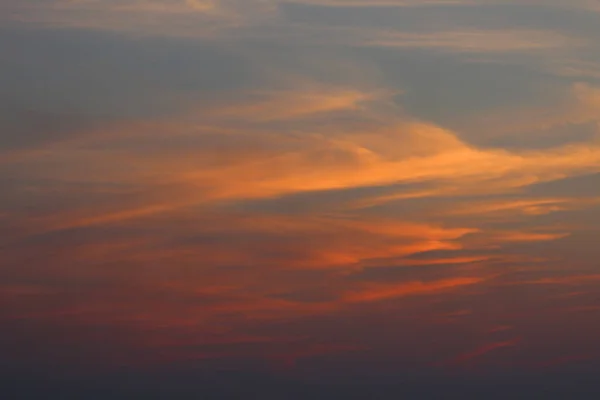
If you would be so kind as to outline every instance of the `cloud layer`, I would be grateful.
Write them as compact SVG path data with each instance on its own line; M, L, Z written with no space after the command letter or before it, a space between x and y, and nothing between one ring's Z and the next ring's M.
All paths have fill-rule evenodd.
M7 358L25 364L76 365L82 353L86 365L197 363L223 362L229 366L265 363L286 371L305 367L309 373L326 360L334 371L346 363L406 371L536 368L585 353L595 357L596 272L600 165L600 82L596 81L598 6L589 1L377 0L54 1L4 1L0 9L7 64L0 69L9 80L0 89L0 216L0 296Z

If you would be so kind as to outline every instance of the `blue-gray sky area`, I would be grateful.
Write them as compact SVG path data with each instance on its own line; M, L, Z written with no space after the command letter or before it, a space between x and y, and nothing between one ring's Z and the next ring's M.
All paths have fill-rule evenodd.
M593 380L600 363L600 2L589 0L0 0L0 303L1 391L23 398L244 398L260 393L263 398L440 398L454 394L465 398L533 396L542 389L559 399L574 391L584 395L600 390Z

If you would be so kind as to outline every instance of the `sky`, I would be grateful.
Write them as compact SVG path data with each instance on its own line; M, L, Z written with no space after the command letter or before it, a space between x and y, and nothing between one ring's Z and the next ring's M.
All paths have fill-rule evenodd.
M547 399L600 392L594 380L600 365L600 2L587 0L0 0L0 376L0 391L15 399L286 398L438 398L455 395L461 398L530 398L543 392Z

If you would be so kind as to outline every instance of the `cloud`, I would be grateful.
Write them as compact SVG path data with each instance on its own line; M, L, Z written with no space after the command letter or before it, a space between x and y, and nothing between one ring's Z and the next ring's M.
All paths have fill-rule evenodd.
M510 215L522 216L523 215L541 215L556 212L575 209L592 205L598 200L593 199L563 198L542 198L538 199L506 199L478 202L472 202L468 204L458 206L457 208L449 212L459 215L473 215L480 214L487 218L496 216L503 217Z
M485 138L503 138L512 137L518 141L518 136L537 136L541 141L548 140L548 130L555 128L562 128L563 144L573 140L574 126L587 123L594 123L598 121L598 111L600 107L600 92L598 88L589 84L579 82L573 84L553 99L552 104L528 105L480 113L470 116L468 124L463 127Z
M85 1L52 0L45 2L36 2L28 4L12 0L3 5L7 11L4 18L4 22L39 26L94 30L114 31L136 35L192 37L212 37L221 30L233 28L261 18L262 13L271 14L272 3L268 1L254 0L249 1L205 0L171 0L163 1L153 0L99 1L95 0Z
M222 120L236 120L256 122L288 121L298 119L316 117L323 115L330 117L333 112L357 112L370 103L389 97L389 93L381 92L370 93L357 89L349 88L320 86L308 83L305 87L299 87L278 92L252 93L246 98L237 97L238 104L229 102L221 106L211 106L205 112L210 117Z
M250 36L264 41L279 42L294 38L324 44L433 49L451 52L469 53L527 52L570 47L583 43L559 30L549 28L529 29L511 26L505 12L499 15L493 5L516 7L517 12L507 13L514 18L523 2L472 1L444 0L418 1L382 1L368 2L355 0L345 1L314 0L298 1L270 0L180 0L159 1L151 0L118 2L114 1L67 1L54 0L27 5L11 0L6 5L8 22L86 29L115 31L139 35L235 40ZM422 28L404 30L402 26L367 28L352 23L353 19L343 18L349 11L377 13L397 12L401 9L414 13L412 20L422 20L421 27L428 27L425 32L419 32ZM498 29L464 29L459 11L468 16L471 9L476 11L470 20L471 24L487 26L486 11L496 12L498 20L506 25ZM294 10L309 10L307 20L296 21ZM322 15L335 15L334 23L318 23ZM582 2L571 5L573 9L589 9L589 3ZM560 2L555 5L532 1L531 5L561 8ZM361 21L370 21L374 18L362 18Z
M407 282L395 285L373 284L369 287L360 291L349 293L345 296L346 301L353 302L370 302L396 298L407 296L440 292L445 290L459 288L463 286L473 285L481 282L485 279L477 277L465 277L461 278L455 278L425 283L421 282Z
M473 326L496 326L496 319L521 329L510 313L519 313L521 287L573 286L597 279L593 275L546 277L537 269L535 279L510 280L544 263L556 265L551 249L569 246L565 238L579 228L566 219L597 205L597 195L582 199L560 188L549 195L528 193L534 186L600 173L600 144L594 135L572 141L571 125L595 123L599 97L594 84L581 81L542 86L557 101L485 111L485 107L462 110L465 124L436 123L409 106L422 89L437 101L443 85L455 73L441 61L430 87L400 88L382 76L378 62L393 65L389 69L421 69L410 56L421 50L443 61L454 57L458 66L479 64L466 72L465 87L474 84L470 76L490 65L481 61L509 63L560 55L567 49L577 54L586 41L554 26L506 27L491 14L489 28L479 19L471 25L446 19L425 29L370 25L344 16L340 23L327 25L293 18L293 6L331 7L328 13L366 12L392 14L392 8L437 10L486 4L482 1L302 1L182 1L7 2L12 30L21 25L86 29L124 33L129 42L136 36L170 36L160 54L168 63L189 65L189 70L166 67L146 76L156 58L119 58L117 65L131 63L142 84L162 79L188 93L185 111L129 117L107 124L90 124L86 118L57 119L37 110L5 125L31 136L24 139L10 136L0 155L1 204L0 297L10 305L0 312L0 320L11 324L32 323L50 344L58 337L89 338L104 328L115 341L106 347L134 349L125 358L140 360L139 354L151 354L168 361L243 358L268 358L293 363L295 359L370 348L382 337L371 332L378 317L401 327L409 336L431 331L446 344L472 336ZM196 48L186 46L176 59L171 52L186 37L244 56L218 59L215 70L247 59L259 71L249 84L187 85L212 71L194 69L207 59L189 60ZM492 139L528 132L541 135L556 127L566 129L565 137L547 146L493 146ZM490 343L450 360L445 365L466 365L502 348L515 347L515 340ZM102 114L96 87L86 86L83 92L95 114ZM130 92L106 72L108 86ZM450 333L439 336L440 314ZM395 344L413 347L410 336L405 342L394 336ZM486 92L473 101L485 103L493 94ZM70 75L57 82L86 82ZM447 103L461 100L460 86ZM347 319L360 328L338 328ZM101 69L104 56L91 52ZM359 58L382 58L362 65ZM308 339L297 332L319 332ZM443 100L430 106L445 109ZM163 95L171 105L171 92Z
M570 276L547 277L534 281L529 282L535 284L541 284L574 285L583 284L596 281L600 279L600 275L574 275Z
M366 46L406 48L435 49L447 52L460 53L486 53L509 52L529 52L538 50L562 48L577 45L577 41L571 40L567 37L553 32L526 30L504 30L440 31L429 33L416 33L388 31L381 30L369 32L365 30L363 38L357 37L355 42Z
M517 345L521 342L520 338L510 340L497 342L484 345L472 351L460 355L454 359L447 361L442 364L447 364L457 366L472 362L472 361L485 355L493 351L504 348L513 347Z
M417 198L509 193L531 185L598 172L600 163L600 147L595 141L540 150L511 151L479 148L465 142L453 131L409 117L401 108L394 106L385 92L314 85L297 90L261 94L264 100L257 102L250 95L247 103L199 108L192 113L151 123L129 123L95 131L95 135L81 134L31 149L20 155L6 154L5 165L19 166L22 179L46 179L64 182L87 182L91 185L116 185L124 188L117 207L109 204L94 204L89 212L84 208L46 217L48 225L64 228L115 222L160 214L197 206L210 207L224 203L277 198L305 193L337 191L404 184L429 186L412 190L348 199L346 208L350 210ZM486 201L457 207L443 213L457 216L463 214L508 212L515 209L530 215L588 206L588 202L564 198L543 198L534 200ZM290 124L297 124L297 130L283 134L278 130L289 129Z

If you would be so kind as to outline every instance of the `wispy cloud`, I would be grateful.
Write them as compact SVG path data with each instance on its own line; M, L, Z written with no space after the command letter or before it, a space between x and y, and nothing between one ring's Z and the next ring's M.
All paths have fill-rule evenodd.
M267 0L7 1L0 4L0 24L15 40L7 40L7 86L0 89L0 128L6 133L0 141L0 296L0 322L11 325L32 324L39 343L58 343L66 337L84 346L98 342L96 326L109 330L91 358L105 359L110 352L122 354L118 362L153 359L159 362L254 359L291 366L298 360L396 348L426 366L442 358L444 368L486 363L506 351L525 352L535 335L565 321L564 310L592 310L594 273L582 267L593 253L595 240L600 194L589 189L600 174L600 144L597 130L600 93L594 72L597 5L590 1L418 0ZM453 357L441 357L472 346L472 342L485 344ZM587 185L585 198L568 189ZM528 339L498 340L505 333Z

